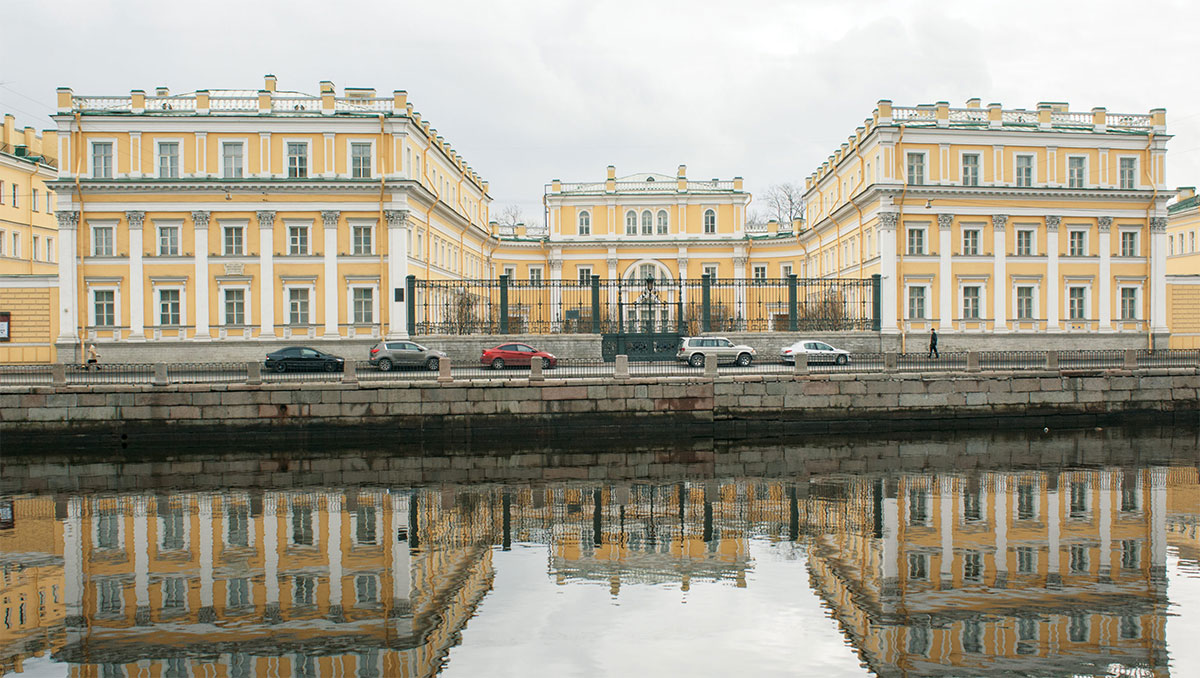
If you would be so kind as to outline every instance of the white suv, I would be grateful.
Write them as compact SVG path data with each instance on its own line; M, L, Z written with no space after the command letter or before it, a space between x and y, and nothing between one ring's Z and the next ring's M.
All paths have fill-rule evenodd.
M755 349L745 345L736 345L728 339L723 337L686 337L681 339L676 359L681 362L686 362L694 367L700 367L704 365L706 355L711 354L715 356L718 362L732 362L740 366L749 366L756 355Z

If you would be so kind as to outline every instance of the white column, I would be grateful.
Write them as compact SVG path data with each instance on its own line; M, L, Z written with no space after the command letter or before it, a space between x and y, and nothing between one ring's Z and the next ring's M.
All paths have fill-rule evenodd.
M610 315L609 321L616 321L617 319L615 315L618 311L618 289L615 283L618 279L618 259L616 255L615 248L609 248L606 261L607 266L608 294L608 311Z
M688 278L687 272L689 261L687 254L686 248L680 248L679 252L677 256L678 278L680 285L680 301L686 306L688 301L687 294L687 286L685 282Z
M273 267L274 227L276 215L275 211L258 211L256 215L259 228L259 257L260 269L259 292L260 309L259 314L260 332L258 336L271 338L275 336L274 323L274 308L276 293L276 288Z
M396 301L403 296L397 294L395 290L403 290L407 287L408 265L408 210L389 210L384 213L387 226L388 248L387 264L388 268L388 282L381 286L381 293L387 295L389 312L386 338L391 339L408 339L407 299Z
M194 255L195 325L193 339L200 341L211 340L209 324L209 277L208 263L209 233L208 229L210 217L210 211L192 211L194 245L195 251Z
M83 598L84 593L82 516L83 517L83 500L78 497L71 497L67 503L67 516L64 523L64 598L66 622L67 626L82 626L84 622Z
M945 589L951 587L953 580L953 573L952 568L954 556L953 551L954 505L953 486L953 478L947 474L937 475L940 494L940 511L939 524L941 540L941 565L940 570L941 588Z
M1117 471L1101 471L1099 474L1100 478L1098 518L1099 522L1098 527L1100 541L1099 552L1099 575L1104 578L1111 574L1111 538L1112 516L1111 508L1113 484L1110 479L1119 476Z
M277 501L279 496L275 493L265 493L263 500L263 533L262 551L264 555L264 581L266 592L266 603L268 608L273 605L278 611L279 601L279 584L278 565L279 559L278 510Z
M994 517L995 543L994 565L996 572L995 588L1001 588L1007 579L1007 533L1008 511L1007 506L1008 494L1005 476L997 472L994 483Z
M76 211L57 211L58 238L59 314L60 319L59 332L56 342L74 344L79 339L76 333L80 318L78 304L80 289L78 276L77 235L80 214Z
M1007 294L1008 284L1006 270L1006 254L1007 250L1006 235L1006 224L1008 217L1004 215L992 215L993 231L993 257L994 263L992 292L993 296L993 327L995 332L1007 332Z
M1166 555L1166 489L1167 467L1153 467L1149 470L1150 482L1150 535L1152 576L1161 576L1165 575Z
M561 286L563 262L560 249L555 248L551 253L549 264L550 265L551 295L551 300L552 320L556 329L553 331L559 331L562 318L561 315L562 309Z
M144 340L145 336L144 326L145 322L144 315L145 306L144 291L144 270L143 265L144 243L143 239L144 211L126 211L126 219L129 237L129 258L130 266L129 291L130 325L131 330L130 339L135 340Z
M134 587L136 607L135 618L140 622L144 619L148 624L150 617L149 578L149 546L148 542L149 498L144 495L133 497L133 539L134 561Z
M737 248L733 259L734 279L743 280L747 277L746 268L748 261L748 257L742 249ZM745 321L748 317L746 306L745 289L745 285L738 285L735 289L735 318ZM744 329L744 327L739 326L739 329Z
M881 561L883 577L883 586L885 590L890 586L894 593L898 578L900 553L898 537L899 523L898 498L885 496L882 500L882 548Z
M1163 334L1168 332L1166 305L1166 259L1167 253L1166 242L1167 238L1166 231L1167 219L1163 217L1152 217L1150 221L1150 234L1151 246L1150 285L1151 295L1150 322L1152 334Z
M324 248L323 255L324 300L325 306L323 339L339 339L339 289L338 280L337 247L338 224L340 212L336 210L321 211L324 228Z
M952 233L953 215L947 214L937 214L939 237L939 270L938 274L939 294L939 328L944 330L952 328L952 322L954 315L953 277L951 261L952 247Z
M881 293L881 334L899 334L899 316L897 305L897 296L900 282L898 278L896 244L897 214L892 212L881 212L878 218L878 232L880 255Z
M326 542L328 569L329 567L330 615L336 617L340 616L343 611L343 593L342 588L343 580L342 545L342 509L343 503L341 494L337 492L325 493L328 530Z
M1099 332L1109 332L1113 331L1112 323L1113 291L1111 269L1111 258L1112 248L1111 233L1112 217L1104 216L1098 218L1099 244L1099 261L1098 282Z
M1056 483L1056 488L1047 493L1047 515L1046 519L1048 555L1047 560L1047 585L1062 583L1059 563L1060 539L1060 519L1061 511L1059 490Z
M213 570L214 528L212 496L206 494L198 497L199 560L200 576L200 622L210 622L214 616L212 612L213 600L214 575Z
M1046 290L1046 308L1047 330L1060 330L1059 321L1061 315L1059 309L1059 301L1062 290L1058 269L1059 259L1059 251L1058 232L1061 218L1057 216L1045 216L1047 231L1047 272L1045 284Z
M412 591L411 555L409 545L413 536L408 532L412 527L408 523L411 501L416 501L416 497L397 494L392 494L391 528L392 568L391 572L393 585L391 614L397 631L406 635L411 634L413 620L411 599ZM399 539L401 526L405 528L405 539Z

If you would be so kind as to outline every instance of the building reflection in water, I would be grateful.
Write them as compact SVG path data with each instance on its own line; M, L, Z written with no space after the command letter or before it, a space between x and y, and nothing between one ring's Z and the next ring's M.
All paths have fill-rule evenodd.
M203 676L421 676L435 673L493 583L493 553L517 543L548 544L550 578L563 585L598 583L618 596L623 586L666 583L686 588L701 580L747 585L750 540L797 541L806 548L808 577L864 664L878 675L963 675L998 671L1035 674L1088 673L1124 667L1146 675L1167 675L1165 566L1168 544L1193 565L1200 551L1197 530L1200 490L1195 466L1089 470L810 475L795 478L599 483L576 481L537 484L318 490L16 495L0 504L0 556L3 572L0 672L22 672L22 662L42 655L69 664L69 675L89 678Z

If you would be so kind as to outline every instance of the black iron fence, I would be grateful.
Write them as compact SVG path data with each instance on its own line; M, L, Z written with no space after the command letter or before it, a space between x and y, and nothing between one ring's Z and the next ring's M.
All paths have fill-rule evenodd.
M596 333L693 334L704 332L878 330L880 321L880 277L864 279L812 279L793 276L781 279L712 279L706 275L699 279L681 280L652 278L605 280L593 275L590 281L562 280L517 280L502 276L497 280L423 281L408 277L408 330L411 335L448 334L454 335L526 333L545 334Z

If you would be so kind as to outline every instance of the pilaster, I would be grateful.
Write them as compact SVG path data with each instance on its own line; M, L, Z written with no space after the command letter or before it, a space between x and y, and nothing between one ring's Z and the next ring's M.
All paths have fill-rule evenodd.
M129 240L129 257L130 267L129 290L130 324L130 339L134 341L145 341L144 322L145 302L144 279L144 211L126 211L126 218Z
M57 211L58 239L59 311L60 318L59 334L56 340L56 344L67 344L67 350L78 341L77 330L80 324L80 319L78 305L81 292L78 275L78 230L80 215L79 211ZM59 346L61 360L64 355L63 346Z
M390 289L387 306L389 311L386 335L388 339L408 339L407 306L403 296L408 274L408 254L407 249L409 222L409 210L387 210L384 214L387 231L388 252L387 256L388 278L386 285L381 285L381 293L387 294Z
M323 338L335 340L340 338L338 323L340 313L337 256L337 240L340 211L334 210L321 211L324 238L323 243L323 281L325 306Z
M1004 332L1008 331L1007 320L1007 298L1008 284L1006 268L1006 255L1007 251L1006 234L1007 215L992 215L993 233L993 315L993 332Z
M1099 319L1099 332L1108 333L1114 330L1112 325L1113 291L1111 268L1112 244L1111 231L1112 217L1108 216L1098 217L1099 245L1098 295Z
M260 270L259 293L260 308L259 312L260 338L271 338L275 337L274 318L275 298L276 294L273 261L275 212L263 210L256 213L259 230L259 256Z
M1062 292L1062 287L1059 275L1059 226L1062 218L1058 216L1046 216L1045 220L1047 231L1047 256L1046 295L1046 309L1047 329L1051 331L1060 331L1060 317L1059 304Z
M209 322L209 273L208 268L209 230L210 212L206 210L192 211L194 245L195 251L194 256L195 318L194 339L198 341L206 341L211 340Z
M953 276L951 260L952 250L952 236L953 214L937 214L938 225L939 271L938 279L939 291L939 329L948 330L952 328L952 321L954 316L953 295Z
M1167 252L1166 243L1167 238L1166 229L1168 220L1164 217L1152 217L1150 221L1151 256L1150 266L1151 308L1150 321L1152 334L1165 334L1169 332L1167 325L1166 296L1166 260Z
M894 212L881 212L878 217L878 229L880 257L881 289L881 334L899 334L898 294L896 236L898 214Z

